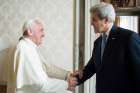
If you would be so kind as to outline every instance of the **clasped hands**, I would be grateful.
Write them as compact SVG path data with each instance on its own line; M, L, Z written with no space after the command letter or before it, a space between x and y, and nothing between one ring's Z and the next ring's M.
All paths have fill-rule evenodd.
M68 90L73 91L74 91L76 86L77 86L78 82L77 76L80 78L82 78L82 74L83 76L82 71L74 71L73 73L69 73L69 75L67 77L68 86Z

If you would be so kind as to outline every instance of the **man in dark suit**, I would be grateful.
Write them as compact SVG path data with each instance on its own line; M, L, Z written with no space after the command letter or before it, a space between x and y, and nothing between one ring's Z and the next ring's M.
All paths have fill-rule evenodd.
M101 3L91 8L90 13L91 11L91 25L94 26L95 33L101 33L101 36L95 40L94 45L92 56L87 65L83 68L82 73L78 72L73 75L77 75L78 82L78 86L79 85L83 83L88 79L91 78L96 72L96 93L140 93L140 37L135 32L125 29L118 27L114 25L115 17L115 13L114 9L112 5L107 3Z

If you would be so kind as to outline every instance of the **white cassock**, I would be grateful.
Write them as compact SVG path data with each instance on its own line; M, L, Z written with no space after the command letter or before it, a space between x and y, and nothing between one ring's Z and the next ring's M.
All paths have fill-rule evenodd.
M15 78L14 76L16 83L15 82L16 86L15 84L16 93L65 93L67 92L68 84L67 82L63 80L55 79L48 77L48 76L45 70L48 70L43 68L45 68L45 67L41 60L40 56L37 51L37 47L35 43L33 43L30 39L26 38L25 38L21 40L20 41L17 46L16 49L14 57L14 70ZM55 73L55 70L54 71Z

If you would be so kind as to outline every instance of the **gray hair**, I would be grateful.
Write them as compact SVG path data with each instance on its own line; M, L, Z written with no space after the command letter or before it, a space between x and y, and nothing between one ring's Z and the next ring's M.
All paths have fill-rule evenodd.
M115 20L115 18L116 14L114 9L112 5L108 3L101 2L101 3L96 5L92 7L91 6L90 13L96 13L101 20L106 18L110 21L108 22L114 22Z

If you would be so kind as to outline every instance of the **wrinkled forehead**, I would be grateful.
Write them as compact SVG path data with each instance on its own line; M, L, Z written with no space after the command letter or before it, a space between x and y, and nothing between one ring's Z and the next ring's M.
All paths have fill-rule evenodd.
M43 23L39 21L35 21L34 23L34 27L41 28L43 28Z
M41 21L37 20L34 21L34 22L36 25L43 26L43 23Z

